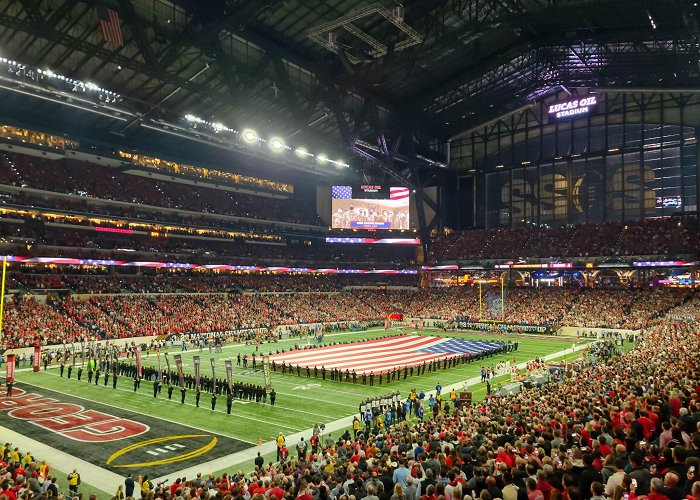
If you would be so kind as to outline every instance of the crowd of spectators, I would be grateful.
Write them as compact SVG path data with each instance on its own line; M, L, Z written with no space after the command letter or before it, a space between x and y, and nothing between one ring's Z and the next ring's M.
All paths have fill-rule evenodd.
M275 272L230 274L216 274L209 272L187 272L177 271L143 274L113 274L107 275L98 271L89 272L81 267L72 267L68 273L56 274L57 268L45 268L43 273L37 273L38 269L32 269L32 273L16 271L9 275L16 288L31 291L68 290L73 293L84 294L149 293L211 293L231 291L237 289L258 292L325 292L340 291L348 287L378 286L403 287L417 287L419 278L414 274L293 273L279 273Z
M506 259L525 258L603 257L607 256L693 254L700 250L700 242L697 237L697 218L680 219L668 217L626 222L593 223L557 228L546 228L534 226L449 232L436 238L431 244L430 261L437 262L460 260Z
M63 275L58 282L55 275L28 275L14 273L14 282L43 286L42 277L48 278L46 283L92 294L87 297L49 293L45 304L30 296L24 299L15 298L7 304L4 328L6 345L12 347L52 343L64 339L103 339L244 330L316 323L381 321L389 315L397 313L406 317L443 320L447 322L460 318L470 321L503 320L510 324L639 329L646 329L660 315L689 299L688 290L663 288L643 289L506 288L504 307L493 313L486 304L485 292L477 287L424 288L410 287L384 289L377 280L374 287L353 287L350 283L361 283L363 276L289 275L179 275L133 276ZM380 277L390 283L395 276Z
M326 243L318 239L302 239L292 238L270 241L241 238L203 238L181 237L177 235L119 234L86 230L64 229L56 227L43 227L40 231L20 225L5 224L2 231L13 238L14 246L5 246L11 252L35 257L42 256L77 258L112 258L120 260L128 259L130 255L137 254L160 260L167 259L178 261L214 262L219 263L227 261L243 264L263 264L267 262L292 265L301 264L312 266L333 266L354 264L391 266L415 264L415 245L362 244L344 244Z
M238 498L288 500L476 500L700 500L700 366L696 360L700 347L700 294L695 296L651 321L637 345L623 355L602 360L581 352L581 358L567 366L564 376L557 382L524 388L518 395L488 397L471 405L435 404L423 418L416 418L426 401L412 400L407 393L401 403L409 411L388 416L393 407L383 407L368 421L336 435L327 434L322 441L311 429L303 441L286 443L282 433L277 439L278 446L295 450L294 454L279 453L276 461L255 460L255 469L249 473L241 470L219 475L200 474L190 479L176 478L161 486L145 485L145 499Z
M238 216L264 220L273 220L314 225L323 225L315 211L315 206L311 201L297 197L288 198L261 196L194 185L153 179L124 173L116 169L74 160L52 160L31 156L7 153L0 156L0 183L46 191L51 191L151 206L189 210L196 212Z

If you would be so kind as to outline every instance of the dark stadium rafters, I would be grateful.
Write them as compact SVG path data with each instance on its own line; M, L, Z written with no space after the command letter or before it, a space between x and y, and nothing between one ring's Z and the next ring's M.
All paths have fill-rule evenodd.
M401 39L394 26L379 15L356 21L358 29L389 47L385 56L371 56L353 32L340 30L334 34L343 48L337 55L307 37L311 29L374 3L370 2L350 3L339 0L277 1L230 0L214 3L185 0L102 0L96 3L83 0L8 0L0 14L0 45L2 53L82 79L93 80L122 94L141 115L178 117L190 112L238 127L250 126L312 144L330 144L350 151L357 138L373 143L377 135L402 136L401 127L411 127L414 136L430 136L427 147L440 157L438 144L472 127L551 94L562 87L626 85L649 87L663 77L663 87L692 87L698 85L697 8L686 0L659 0L641 8L636 1L588 0L407 0L402 2L404 22L421 36L420 43L399 52L390 49ZM113 8L120 16L125 45L117 48L104 43L97 25L95 5ZM411 146L404 140L398 152L407 155ZM392 9L397 3L385 0L383 8Z

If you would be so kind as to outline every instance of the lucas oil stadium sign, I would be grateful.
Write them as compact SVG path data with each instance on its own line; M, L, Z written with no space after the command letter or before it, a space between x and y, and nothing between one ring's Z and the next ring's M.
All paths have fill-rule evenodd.
M575 98L562 102L550 104L548 111L548 117L556 119L561 119L574 118L582 115L586 115L593 111L594 108L597 103L597 96L595 95L583 96L585 97Z

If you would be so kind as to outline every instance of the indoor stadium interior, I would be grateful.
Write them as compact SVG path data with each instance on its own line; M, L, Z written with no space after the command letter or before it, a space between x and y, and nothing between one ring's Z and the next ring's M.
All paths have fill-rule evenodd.
M697 208L700 186L700 5L688 0L0 0L0 500L700 500L700 224Z

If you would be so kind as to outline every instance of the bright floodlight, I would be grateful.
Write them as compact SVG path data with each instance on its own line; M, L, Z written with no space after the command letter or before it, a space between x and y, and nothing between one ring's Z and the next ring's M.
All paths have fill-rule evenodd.
M324 154L318 154L317 157L318 162L323 163L325 163L328 159L326 155Z
M300 157L305 157L309 156L309 155L308 151L304 148L302 147L298 147L295 151L296 155Z
M268 141L271 149L276 152L279 152L286 148L286 146L282 139L275 137L274 137Z
M250 129L245 129L242 134L242 137L245 142L249 143L253 143L258 142L259 138L257 134L254 130Z

